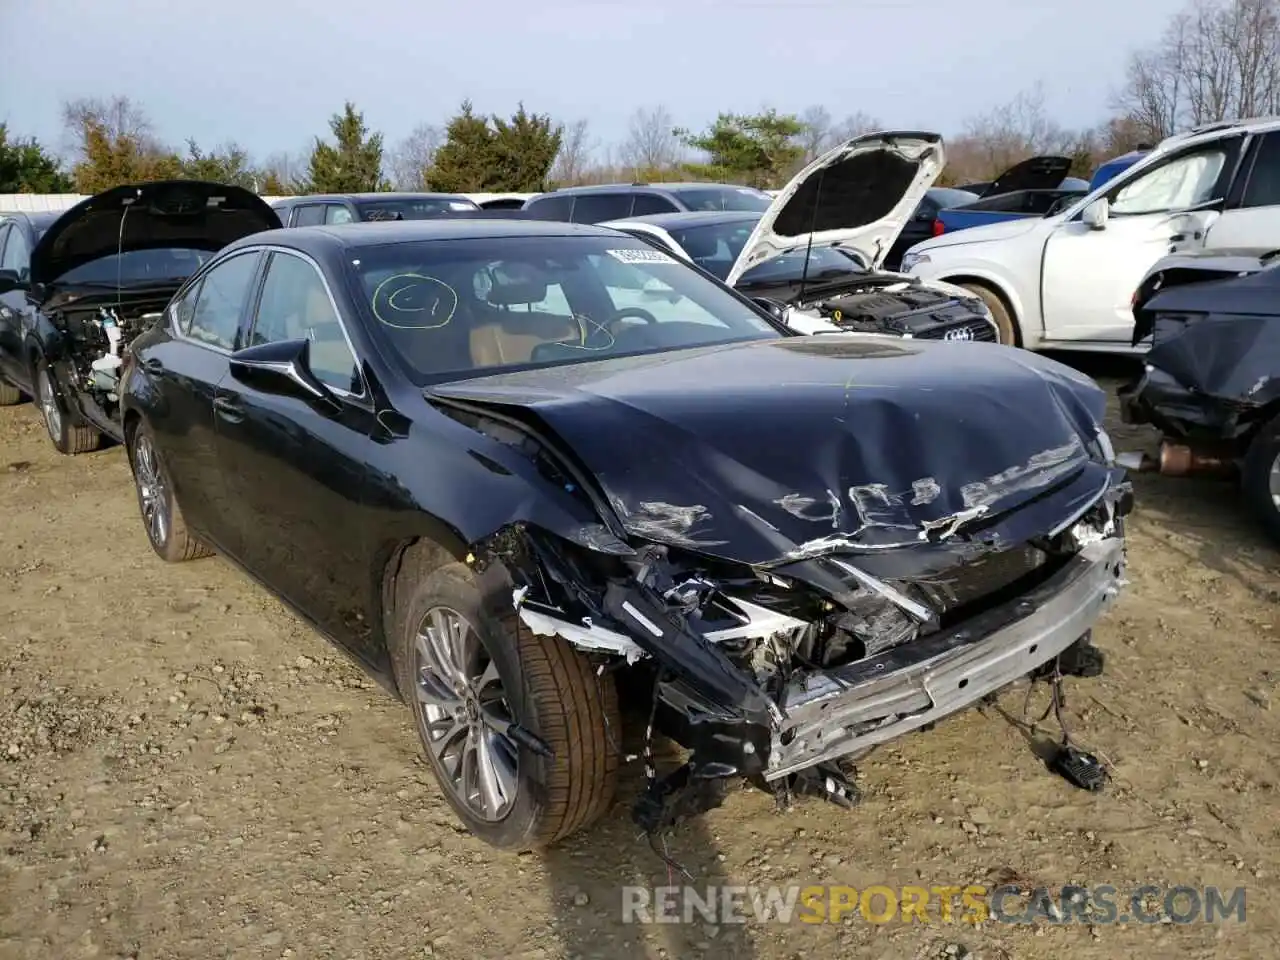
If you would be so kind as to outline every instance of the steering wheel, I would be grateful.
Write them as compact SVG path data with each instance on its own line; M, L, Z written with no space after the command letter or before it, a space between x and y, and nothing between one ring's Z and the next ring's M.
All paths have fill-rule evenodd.
M653 314L643 308L635 307L625 307L615 311L613 315L605 322L605 327L612 331L616 324L628 319L638 319L649 325L656 324L656 319Z

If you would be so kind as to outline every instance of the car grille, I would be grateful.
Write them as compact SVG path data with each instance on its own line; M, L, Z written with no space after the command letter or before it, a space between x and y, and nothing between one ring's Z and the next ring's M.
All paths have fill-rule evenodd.
M1042 551L1027 544L988 554L927 579L911 583L912 592L945 617L959 614L963 609L981 602L994 603L1005 599L1003 593L1038 571L1045 565L1048 556Z
M916 339L937 339L941 340L995 342L998 338L993 325L984 319L974 319L969 321L940 325L914 334Z

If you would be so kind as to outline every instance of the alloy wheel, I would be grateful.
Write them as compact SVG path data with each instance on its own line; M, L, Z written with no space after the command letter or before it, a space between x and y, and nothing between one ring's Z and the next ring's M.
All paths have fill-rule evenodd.
M497 667L473 625L454 609L436 606L425 615L415 637L414 654L416 711L426 744L442 775L442 783L471 814L487 822L501 821L511 810L518 790L519 749L507 732L513 717Z
M38 389L40 406L46 425L47 430L51 438L56 443L60 442L62 434L62 413L49 371L42 367L38 373Z
M153 445L147 435L140 435L135 445L135 473L142 513L149 537L156 546L164 546L168 533L168 493Z

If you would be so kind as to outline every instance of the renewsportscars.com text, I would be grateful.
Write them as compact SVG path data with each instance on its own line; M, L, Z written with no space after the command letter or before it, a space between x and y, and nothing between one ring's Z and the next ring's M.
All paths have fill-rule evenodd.
M870 923L1078 923L1094 925L1128 924L1245 922L1246 888L1140 885L1122 889L1112 885L1047 887L1004 885L885 886L877 885L860 888L836 885L622 887L622 920L626 923L845 923L858 919Z

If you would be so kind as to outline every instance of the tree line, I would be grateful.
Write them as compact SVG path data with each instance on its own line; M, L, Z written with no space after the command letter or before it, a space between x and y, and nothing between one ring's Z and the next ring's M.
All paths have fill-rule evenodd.
M364 114L350 101L330 119L328 132L295 153L278 153L257 162L236 142L206 149L191 138L179 150L157 138L143 106L125 97L77 100L64 105L62 119L69 146L67 163L34 138L12 138L0 123L0 192L98 192L120 183L186 177L232 183L269 195L368 191L392 189L450 192L535 192L561 185L641 180L698 179L776 188L823 151L855 134L886 128L877 116L857 111L837 120L823 105L792 114L766 108L754 114L722 113L700 130L678 128L665 105L642 106L633 111L622 143L600 144L585 119L562 120L527 110L522 102L509 117L481 114L467 101L442 125L422 124L392 147L366 123ZM990 178L1027 156L1052 153L1072 157L1072 175L1086 176L1105 159L1195 125L1247 116L1280 115L1280 0L1192 0L1150 45L1132 52L1111 103L1112 113L1095 126L1072 130L1055 122L1046 109L1043 85L1034 85L1008 101L969 118L947 139L948 161L940 185Z

